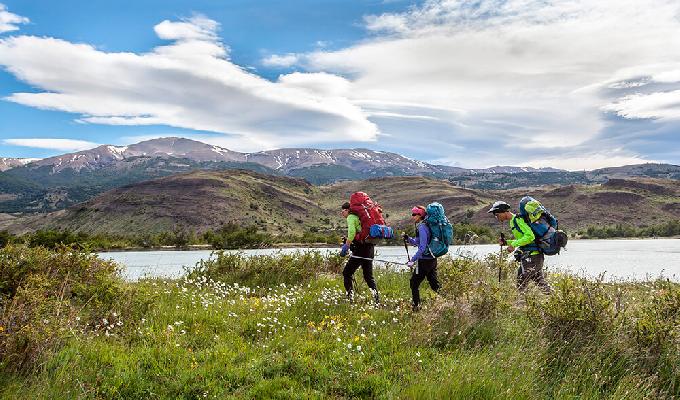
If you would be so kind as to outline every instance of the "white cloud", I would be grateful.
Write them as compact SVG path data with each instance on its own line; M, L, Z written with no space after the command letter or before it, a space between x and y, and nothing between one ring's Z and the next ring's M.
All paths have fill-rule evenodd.
M197 16L181 22L163 21L154 28L160 37L174 41L147 53L107 53L85 44L76 44L53 38L18 36L0 40L0 64L18 78L45 91L36 93L13 93L6 100L37 108L63 111L79 114L79 122L116 125L162 125L236 135L239 139L232 148L236 150L254 143L265 143L271 146L290 146L342 140L368 141L377 139L378 130L361 109L342 95L348 82L343 78L321 73L283 75L278 82L270 82L232 63L228 58L228 50L217 38L218 24L204 17Z
M7 11L6 6L0 2L0 33L15 31L19 29L18 24L25 24L30 22L28 18L17 15Z
M666 92L657 92L649 94L638 94L626 96L614 103L606 106L602 109L615 112L620 116L631 119L663 119L676 120L680 119L680 90Z
M167 40L204 40L213 41L217 39L216 33L220 25L215 21L202 16L198 15L182 22L174 22L165 20L153 28L159 38Z
M581 156L572 155L568 157L556 157L545 159L530 160L526 165L536 168L547 167L551 167L573 171L577 171L590 170L609 167L616 167L620 166L654 162L645 158L633 155L618 154L621 150L613 150L615 151L604 153L594 153Z
M661 64L642 65L620 71L611 79L601 84L604 88L626 90L622 96L615 99L610 103L603 106L602 110L615 113L619 116L628 119L680 120L680 90L676 90L680 82L680 63L659 63Z
M269 67L281 67L285 68L293 66L299 62L299 56L293 53L289 53L284 55L272 55L262 60L262 64Z
M609 125L605 111L618 110L613 104L628 104L636 112L647 109L631 102L630 93L607 92L606 81L613 85L633 70L649 75L654 83L676 81L679 69L670 68L680 62L680 3L675 0L603 0L595 2L588 0L553 1L535 0L484 0L472 2L453 0L430 0L405 12L365 17L366 28L377 35L373 38L337 51L318 51L297 55L299 65L311 71L323 71L351 76L350 98L356 102L380 104L417 104L419 108L409 111L400 105L396 111L384 106L380 112L407 115L430 115L422 110L452 110L446 115L437 117L453 126L448 137L432 133L425 127L416 131L424 138L435 135L441 143L463 141L477 137L493 136L499 158L521 153L509 161L521 165L529 153L512 151L518 147L526 150L557 151L599 141ZM659 105L664 116L672 115L670 95L657 94L645 99L645 103ZM471 147L465 156L478 163L481 157L497 157ZM380 129L394 140L411 136L408 132L400 134L378 122ZM619 89L632 90L646 85L636 82L620 83ZM496 164L496 158L486 158L486 164ZM649 65L663 65L663 68L649 69Z
M99 146L98 144L92 142L80 140L68 139L42 138L12 138L10 139L4 139L2 142L7 145L26 147L45 149L63 151L78 151L90 149Z
M343 97L348 94L351 83L346 79L336 75L325 73L302 73L296 72L289 74L280 76L278 81L282 86L294 89L298 89L307 91L311 94L316 94L331 97Z

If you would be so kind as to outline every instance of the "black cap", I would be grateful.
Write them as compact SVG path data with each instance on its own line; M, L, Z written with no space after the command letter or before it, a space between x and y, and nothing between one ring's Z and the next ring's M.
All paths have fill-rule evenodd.
M343 203L341 208L344 210L345 209L349 210L350 208L350 204L349 202L345 202Z

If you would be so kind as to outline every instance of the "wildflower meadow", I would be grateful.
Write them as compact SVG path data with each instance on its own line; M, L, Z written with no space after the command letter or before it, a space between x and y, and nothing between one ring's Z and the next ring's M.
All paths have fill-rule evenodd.
M552 271L549 278L556 291L549 297L533 289L522 296L514 287L514 264L493 257L483 260L441 258L439 270L443 288L438 296L423 284L424 308L414 313L410 306L409 271L389 267L376 269L381 301L377 306L358 273L358 294L353 304L346 300L340 274L344 259L313 253L252 257L217 252L178 280L147 279L136 282L122 281L117 267L92 255L65 248L55 250L10 246L0 251L0 398L13 399L221 399L225 398L274 399L354 398L407 399L659 399L680 397L680 286L662 279L641 283L626 282L608 283Z

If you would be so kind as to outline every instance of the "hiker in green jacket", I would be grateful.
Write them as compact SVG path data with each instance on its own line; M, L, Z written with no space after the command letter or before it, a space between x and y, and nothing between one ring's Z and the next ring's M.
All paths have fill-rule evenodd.
M357 269L361 266L364 279L371 290L375 303L379 304L379 296L376 283L373 274L373 262L375 245L370 243L365 243L354 240L358 233L361 232L361 224L358 216L350 212L350 203L346 202L342 205L342 216L346 218L348 230L341 250L340 255L344 257L351 251L352 253L343 271L343 281L347 297L350 302L354 300L353 276Z
M502 201L496 201L488 211L501 223L508 222L511 231L516 239L505 242L501 239L501 245L507 244L507 252L514 252L520 263L517 276L517 286L521 293L525 291L529 282L534 281L544 293L548 294L552 293L552 289L545 279L543 274L544 256L535 240L535 235L527 223L520 217L511 212L510 205Z

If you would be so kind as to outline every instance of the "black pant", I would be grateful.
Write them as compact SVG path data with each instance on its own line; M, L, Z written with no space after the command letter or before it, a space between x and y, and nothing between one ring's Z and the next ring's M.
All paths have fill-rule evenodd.
M431 259L419 259L410 280L410 285L412 293L413 305L417 307L420 303L420 299L419 286L426 277L431 287L435 292L438 292L440 288L440 284L437 277L437 258Z
M363 258L358 258L350 257L343 271L344 285L347 292L353 291L352 276L360 266L362 268L363 276L369 288L377 290L376 282L373 276L373 262L375 245L371 244L367 244L353 243L351 247L353 256L360 257Z

